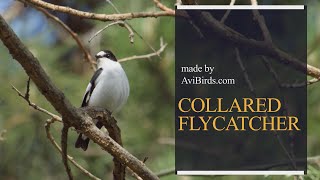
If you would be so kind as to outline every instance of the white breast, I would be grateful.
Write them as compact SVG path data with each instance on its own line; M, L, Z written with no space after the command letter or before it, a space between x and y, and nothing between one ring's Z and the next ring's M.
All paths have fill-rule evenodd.
M100 66L104 69L100 75L97 80L98 83L92 93L92 95L89 101L89 106L94 106L104 108L108 110L113 113L118 112L126 102L128 98L129 94L129 85L127 77L124 71L119 63L111 61Z

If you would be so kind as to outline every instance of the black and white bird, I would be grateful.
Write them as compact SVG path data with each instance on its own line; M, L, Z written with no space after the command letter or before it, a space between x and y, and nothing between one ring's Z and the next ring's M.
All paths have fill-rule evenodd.
M129 85L127 77L125 72L120 64L112 52L108 50L103 50L105 51L101 51L95 55L97 62L97 69L90 81L88 85L85 93L83 99L81 107L89 106L96 107L104 108L108 110L112 113L118 112L126 102L128 98L129 94ZM76 148L81 148L85 151L88 147L89 141L90 139L84 135L80 133L76 142L75 145ZM102 126L102 122L95 122L96 126L100 129Z

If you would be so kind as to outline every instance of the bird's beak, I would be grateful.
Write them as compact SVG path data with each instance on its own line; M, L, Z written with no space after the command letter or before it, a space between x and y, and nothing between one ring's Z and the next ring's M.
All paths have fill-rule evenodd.
M100 56L96 55L95 56L96 59L100 58Z

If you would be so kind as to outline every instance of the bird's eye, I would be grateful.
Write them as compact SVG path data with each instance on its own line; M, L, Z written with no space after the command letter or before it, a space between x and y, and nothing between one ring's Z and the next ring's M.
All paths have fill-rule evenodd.
M107 54L106 57L109 58L110 58L110 54Z

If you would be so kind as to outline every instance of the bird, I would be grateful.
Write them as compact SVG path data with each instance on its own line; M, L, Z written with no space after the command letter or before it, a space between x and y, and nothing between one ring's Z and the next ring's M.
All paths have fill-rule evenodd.
M129 96L130 87L129 86L129 82L126 74L124 70L113 53L109 50L102 50L95 55L97 65L97 69L93 75L86 89L82 102L81 107L86 107L86 106L103 108L108 110L112 114L120 111L120 110L126 102ZM76 141L75 146L77 148L81 148L85 151L87 150L90 139L84 135L85 134L80 133ZM96 120L95 122L96 126L100 129L103 127L102 123Z

